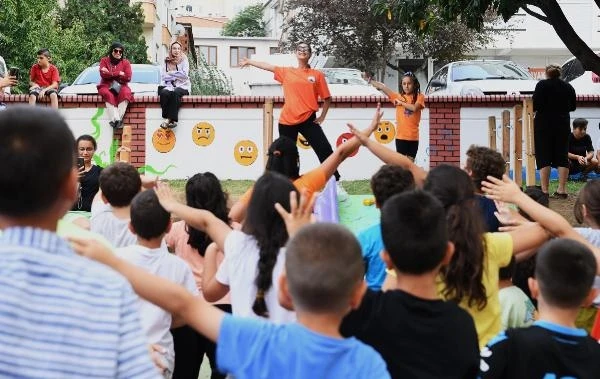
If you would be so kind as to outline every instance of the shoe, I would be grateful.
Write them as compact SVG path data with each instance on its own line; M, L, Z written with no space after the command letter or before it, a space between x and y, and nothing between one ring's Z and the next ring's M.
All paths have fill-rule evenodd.
M177 127L178 123L176 121L172 121L168 124L168 128L172 129L176 127Z
M567 193L563 193L555 192L552 194L552 198L559 199L566 199L568 198L568 194Z
M117 121L109 121L109 124L114 130L117 126Z
M347 200L348 200L349 196L347 192L338 181L336 184L336 189L337 197L338 201L343 202Z
M166 121L165 121L160 124L160 128L165 129L167 129L169 127L169 123Z
M124 125L124 124L123 120L120 120L116 121L116 128L118 129L122 129Z

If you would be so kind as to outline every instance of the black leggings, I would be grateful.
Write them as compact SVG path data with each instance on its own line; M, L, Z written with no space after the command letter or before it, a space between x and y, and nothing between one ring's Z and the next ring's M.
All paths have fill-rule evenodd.
M316 118L316 113L314 113L305 121L296 125L286 125L279 123L278 127L280 136L291 138L295 143L297 140L298 133L301 133L316 153L318 158L321 163L327 159L333 152L332 148L320 125L314 122ZM336 169L334 175L337 181L341 178L337 170Z
M181 88L175 88L173 91L165 89L163 89L159 92L161 108L162 108L162 117L176 122L178 121L178 114L181 104L181 98L190 93L186 90Z
M183 379L198 378L202 361L205 353L209 361L212 370L211 379L223 379L227 376L218 372L215 354L217 345L205 337L189 326L182 327L170 330L174 338L175 358L175 366L172 379ZM228 313L231 313L231 304L220 304L215 306Z
M395 140L396 146L396 150L397 152L407 156L415 160L418 149L419 143L419 141L412 141L397 139Z

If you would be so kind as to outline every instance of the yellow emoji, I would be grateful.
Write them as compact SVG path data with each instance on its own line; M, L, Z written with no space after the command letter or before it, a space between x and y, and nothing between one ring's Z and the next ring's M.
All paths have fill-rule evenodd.
M237 143L234 148L234 158L240 165L247 166L252 165L256 160L258 156L258 149L256 145L253 141L249 140L242 140Z
M390 121L381 121L378 126L374 133L375 139L379 142L383 144L387 144L393 141L395 137L396 133L394 124Z
M193 126L191 131L192 137L193 142L199 146L206 146L210 145L213 141L215 137L215 132L214 128L210 123L206 122L201 122Z
M175 133L170 129L166 129L158 128L153 134L152 139L152 143L154 147L157 151L161 153L165 153L169 152L174 148L176 141Z
M297 146L304 149L309 149L312 147L302 134L299 133L297 139Z

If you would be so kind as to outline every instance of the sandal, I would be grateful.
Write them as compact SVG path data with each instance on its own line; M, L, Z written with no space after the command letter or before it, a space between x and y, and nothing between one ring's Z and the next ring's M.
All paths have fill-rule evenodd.
M564 193L554 192L552 195L553 198L560 199L566 199L568 198L568 194L566 193Z

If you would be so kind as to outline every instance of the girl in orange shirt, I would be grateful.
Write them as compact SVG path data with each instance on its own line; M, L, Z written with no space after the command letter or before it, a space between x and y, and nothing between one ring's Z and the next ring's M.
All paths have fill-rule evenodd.
M327 115L331 101L331 97L323 72L311 68L308 62L312 54L311 46L301 41L296 48L296 57L298 61L298 67L285 67L275 66L265 62L254 61L243 57L240 62L240 67L252 66L275 73L273 78L282 84L285 101L279 120L279 135L284 136L296 141L299 132L301 133L316 153L321 163L325 161L333 152L331 145L320 126ZM318 99L323 99L323 108L318 118L316 113L319 109ZM339 181L339 174L337 170L334 174Z
M412 72L407 72L403 75L402 82L402 94L393 91L382 83L372 80L368 81L376 88L384 92L396 107L396 123L397 127L396 136L396 151L407 156L414 161L418 150L419 140L419 125L421 117L421 112L424 107L424 96L420 91L420 85L418 80Z

